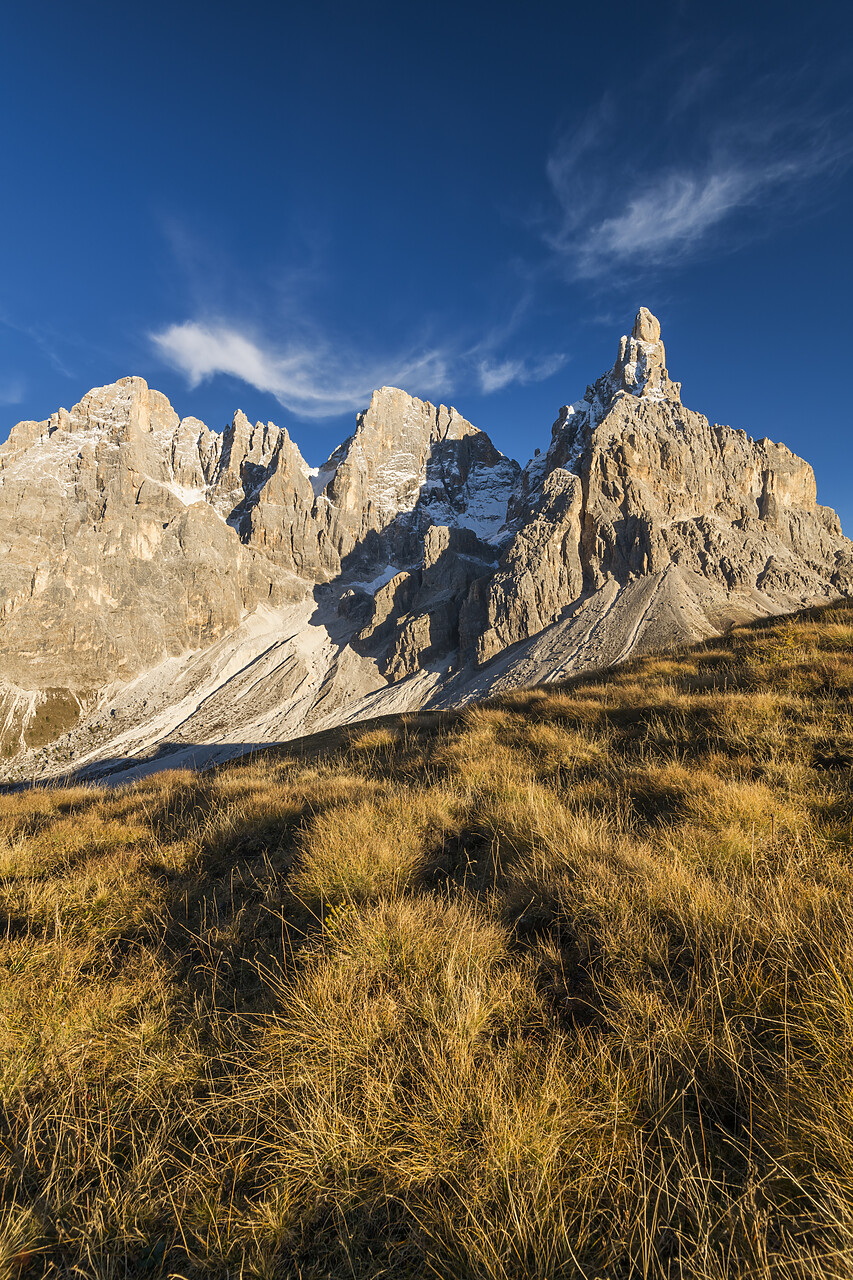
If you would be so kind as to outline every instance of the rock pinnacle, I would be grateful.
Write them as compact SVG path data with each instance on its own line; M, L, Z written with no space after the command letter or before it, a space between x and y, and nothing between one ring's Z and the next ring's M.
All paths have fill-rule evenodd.
M632 337L639 341L649 343L656 343L660 341L661 331L659 320L645 307L641 307L636 316L632 331Z

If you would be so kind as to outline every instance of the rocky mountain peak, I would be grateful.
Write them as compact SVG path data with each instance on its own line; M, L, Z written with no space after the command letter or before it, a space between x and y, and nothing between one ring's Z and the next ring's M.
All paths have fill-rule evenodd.
M462 417L455 408L423 401L396 387L383 386L373 392L369 407L358 416L356 434L363 442L370 438L382 447L396 449L401 442L422 445L449 438L460 439L465 435L482 434L479 429Z
M59 426L72 431L102 432L116 439L132 439L154 433L173 432L178 425L179 419L166 396L156 390L149 388L145 380L137 376L128 376L101 387L92 388L66 416L61 409L57 416Z
M646 307L641 307L638 312L630 336L623 335L620 340L617 359L608 378L611 401L620 390L635 396L655 400L680 401L680 384L670 381L666 366L665 348L660 336L660 322Z
M385 386L374 391L368 408L358 415L355 433L339 447L320 471L327 497L336 504L343 501L345 488L347 503L363 507L368 500L375 506L379 520L393 519L399 512L412 509L423 487L429 460L435 446L450 440L461 440L467 436L486 436L453 409L421 400L398 388Z
M192 752L199 743L262 742L393 709L456 704L501 688L619 661L630 653L713 634L735 621L853 593L853 550L833 513L818 505L813 470L784 447L714 423L685 407L668 373L658 320L644 307L619 343L615 365L559 413L547 455L538 454L523 472L459 412L386 386L374 392L352 433L321 468L309 468L285 429L237 414L222 433L176 414L166 398L135 376L89 391L73 409L15 427L0 454L0 753L39 748L68 727L64 749L95 762L176 736ZM36 757L25 751L14 767L24 777ZM37 757L49 772L57 758Z
M314 487L332 509L330 534L344 555L363 542L370 531L378 533L395 525L398 532L420 538L431 524L466 526L485 538L496 533L506 520L507 501L519 472L518 464L499 453L487 435L461 416L455 408L420 400L397 388L385 386L374 392L369 407L358 415L356 429L319 470Z
M571 404L564 405L552 427L552 440L547 456L534 458L523 473L518 490L511 503L511 516L517 518L519 507L536 498L546 475L558 466L576 472L582 454L589 448L592 432L604 421L621 398L630 396L647 404L666 403L676 407L681 406L681 384L669 379L659 320L646 308L642 306L636 315L631 333L620 338L615 365L586 388L583 398Z
M660 342L661 329L659 320L645 307L641 307L636 316L632 330L632 337L638 341L652 344Z

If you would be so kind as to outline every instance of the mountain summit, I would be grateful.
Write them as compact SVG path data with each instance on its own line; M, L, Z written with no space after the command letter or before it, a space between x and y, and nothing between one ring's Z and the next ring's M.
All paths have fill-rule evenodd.
M309 468L286 431L271 423L251 425L240 411L221 435L194 418L179 419L166 398L135 376L89 392L72 410L15 426L0 453L0 694L7 775L28 777L76 768L92 773L150 767L144 757L201 763L262 743L388 711L458 704L500 688L552 679L636 653L718 633L735 622L853 593L853 548L832 511L817 504L813 470L784 446L749 436L685 408L668 372L658 319L641 307L630 335L621 337L614 366L559 412L548 449L522 469L457 412L383 386L357 419L354 432L319 469Z

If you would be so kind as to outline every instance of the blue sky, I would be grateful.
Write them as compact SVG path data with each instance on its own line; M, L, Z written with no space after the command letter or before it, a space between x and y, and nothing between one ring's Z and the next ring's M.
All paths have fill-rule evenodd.
M547 443L555 413L607 367L639 304L660 316L672 376L682 381L684 402L718 420L786 443L816 466L820 499L836 508L853 533L850 370L853 327L853 10L842 3L611 3L392 3L231 4L149 0L145 5L29 2L6 8L0 45L3 198L0 208L0 438L19 418L42 418L98 385L135 372L166 393L178 410L221 428L236 409L286 425L314 464L348 433L374 385L391 384L455 406L521 462Z

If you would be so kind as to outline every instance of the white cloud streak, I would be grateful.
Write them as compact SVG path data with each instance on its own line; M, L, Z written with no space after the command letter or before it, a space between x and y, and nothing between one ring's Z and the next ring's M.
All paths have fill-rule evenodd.
M483 343L473 350L455 355L439 348L427 349L373 364L339 356L327 342L291 344L279 350L233 323L189 320L149 335L162 360L185 376L191 388L217 375L229 375L273 396L296 417L317 419L335 416L362 407L378 385L398 385L412 393L446 395L455 385L476 379L483 394L500 391L513 383L525 384L546 379L561 368L568 358L558 353L534 360L511 358L500 360L485 354Z
M543 238L575 278L590 279L614 273L635 274L649 267L674 264L717 242L725 229L727 247L741 243L746 232L742 224L735 228L734 217L750 210L783 210L815 197L814 180L849 164L853 149L838 121L805 112L794 118L780 110L771 120L743 118L705 140L706 159L688 164L655 167L651 152L625 151L617 114L606 99L548 158L547 175L560 209L558 221L543 231ZM702 149L701 141L693 140L693 151Z
M557 372L566 364L568 356L556 353L533 362L528 362L521 359L508 359L497 362L485 359L480 360L477 367L481 390L486 395L503 389L514 383L524 385L545 380Z
M804 170L793 163L750 170L734 165L723 165L705 172L677 171L662 174L630 197L617 214L592 223L568 250L574 254L578 275L586 277L598 275L610 266L628 263L633 259L652 265L683 258L697 248L710 232L736 211L756 205L781 185L804 175Z
M300 418L326 418L360 407L378 385L404 384L413 389L434 392L449 391L451 383L447 358L441 350L426 350L380 365L371 366L337 355L325 344L290 344L279 352L232 324L185 321L150 336L164 361L185 375L191 388L218 374L227 374L274 396L287 409Z

